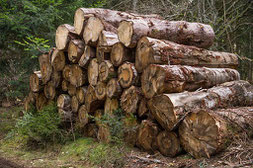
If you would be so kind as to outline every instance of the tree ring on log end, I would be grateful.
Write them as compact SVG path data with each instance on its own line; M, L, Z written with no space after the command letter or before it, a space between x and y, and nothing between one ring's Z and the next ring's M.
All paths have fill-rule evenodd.
M118 29L118 36L120 41L127 47L129 47L129 46L131 43L132 38L133 34L133 23L128 21L122 21L119 26Z

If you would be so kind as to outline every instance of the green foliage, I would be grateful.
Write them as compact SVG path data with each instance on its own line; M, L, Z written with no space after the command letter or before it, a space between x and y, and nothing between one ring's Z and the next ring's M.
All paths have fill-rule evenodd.
M28 144L33 143L44 146L49 142L58 142L62 140L62 131L59 127L61 121L57 111L57 108L55 104L50 104L42 109L42 110L36 112L34 109L26 113L25 113L23 117L17 121L14 132L19 136L23 138Z

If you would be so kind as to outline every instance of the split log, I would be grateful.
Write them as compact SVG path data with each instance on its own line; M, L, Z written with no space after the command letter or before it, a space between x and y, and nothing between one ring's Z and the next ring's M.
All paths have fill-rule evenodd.
M61 85L62 79L62 73L60 71L56 71L54 69L51 75L51 82L52 82L54 87L57 88Z
M109 116L113 116L114 112L119 109L119 103L118 99L116 99L112 98L112 99L107 97L104 105L104 114L111 115Z
M71 65L66 65L63 70L62 75L65 80L70 81Z
M54 49L54 50L51 57L51 64L55 72L56 71L62 71L66 63L66 57L64 52L57 49Z
M169 93L182 92L186 90L188 91L192 91L196 90L200 88L209 88L216 85L227 82L240 79L240 75L238 71L233 69L225 68L216 68L196 67L176 65L162 65L150 64L143 72L141 81L142 85L142 90L145 97L149 99L158 94L165 93Z
M126 62L120 66L118 70L118 78L120 83L122 87L123 88L127 88L131 86L132 85L136 85L140 82L138 74L135 68L134 63Z
M36 98L36 108L37 110L41 110L44 106L46 106L48 101L43 92L41 92L41 94L40 92Z
M86 86L81 87L77 88L76 95L77 98L80 104L83 104L85 102L85 98L87 93L87 88L89 87Z
M112 63L108 60L104 60L100 65L99 63L99 81L106 82L107 82L112 78L117 76L117 74Z
M36 71L30 76L29 80L30 88L32 92L38 92L43 89L42 82L42 78L41 71Z
M147 120L143 120L138 130L136 145L139 147L140 147L147 151L152 152L156 150L156 138L159 132L159 130L158 126L154 122Z
M149 112L149 109L147 105L147 100L144 98L142 98L139 105L138 112L138 116L141 117L147 117Z
M71 101L71 106L72 112L77 113L79 108L79 102L76 96L72 96Z
M172 41L176 43L200 47L201 48L209 48L213 43L215 35L213 30L211 26L206 24L198 23L192 23L184 21L171 21L156 19L145 19L137 18L135 19L122 21L118 28L118 33L119 39L125 46L130 48L134 48L141 37L146 36L158 39L163 39Z
M99 66L98 62L96 58L93 58L90 62L88 68L88 80L90 85L95 86L97 85L98 78L99 72Z
M171 132L163 131L161 132L160 132L156 138L158 148L162 155L163 154L165 156L174 157L180 153L182 149L181 148L179 139L176 133L175 132Z
M97 99L99 98L96 97L95 88L91 85L89 85L87 91L85 99L85 103L88 113L93 113L98 109L103 106L103 101Z
M134 62L134 57L135 59L134 52L130 49L125 47L122 43L119 42L114 45L113 46L111 50L110 57L110 59L113 65L117 67L124 63L126 61L130 62Z
M55 84L54 85L53 81L49 81L44 87L44 94L47 99L52 100L54 99L56 95L56 91Z
M78 62L83 54L84 52L84 46L85 48L84 42L80 39L74 39L70 41L68 47L68 56L69 60L73 63L78 63Z
M124 90L121 96L121 99L120 104L122 109L127 113L136 113L139 105L139 103L142 97L141 93L141 89L137 87L133 86L132 86L129 88Z
M162 64L169 65L167 64L175 65L182 64L180 65L203 66L214 68L236 68L238 65L238 59L236 55L231 53L211 51L204 49L198 48L193 46L189 46L178 44L168 41L164 40L160 40L147 37L143 37L139 40L136 51L135 67L140 74L149 64Z
M71 97L69 95L65 94L62 94L58 97L57 102L57 106L59 109L70 110L71 108Z
M69 84L68 87L68 93L70 96L74 96L76 93L77 88L75 86L71 84Z
M113 45L119 42L117 34L112 32L106 31L102 31L100 35L99 36L98 46L103 48L105 52L111 52Z
M79 87L87 83L88 83L88 79L86 71L84 71L81 67L76 64L72 65L71 64L70 73L69 80L71 84L75 86L75 87Z
M120 97L122 93L122 89L119 82L117 78L113 78L107 83L106 90L107 96L110 98L116 98Z
M156 15L141 15L130 13L122 12L113 10L98 8L80 8L76 10L74 19L74 23L75 31L76 31L78 35L82 35L83 33L84 28L86 25L89 18L94 16L98 17L102 20L106 20L106 21L111 23L114 27L118 27L120 22L121 21L125 19L130 19L134 18L138 16L138 17L147 18L145 17L151 18L149 17L156 18L161 18L160 16Z
M86 45L84 49L83 55L81 57L78 63L80 67L87 69L88 69L88 66L90 62L90 60L96 57L96 52L95 48L94 48L90 46Z
M178 125L189 112L195 111L201 109L213 109L230 107L241 106L253 106L253 86L246 81L239 80L241 81L237 81L227 82L220 85L221 86L214 87L210 89L193 92L187 92L171 94L165 94L156 96L149 100L148 104L152 114L162 127L168 131L170 131L177 127Z
M72 39L77 39L78 37L75 31L75 28L72 26L68 24L64 24L59 26L58 27L56 31L55 39L55 43L58 50L67 50L68 48L69 41Z
M68 91L69 83L67 80L63 80L61 86L62 87L62 91L67 92Z
M51 74L53 70L51 65L50 62L50 55L48 54L44 54L40 56L39 57L39 64L41 73L42 79L43 84L45 84L50 80Z
M86 125L88 124L89 120L88 113L87 109L85 105L83 105L79 108L78 113L79 124L81 127L82 128Z
M102 47L97 47L96 50L97 48L96 53L96 57L98 61L99 64L103 63L102 62L106 60L110 60L110 54L111 53L107 52L106 48Z
M103 82L99 81L96 86L95 88L95 92L96 96L98 99L99 100L105 100L106 98L106 84Z
M95 123L91 123L87 124L84 128L84 135L88 137L95 138L97 138L98 130L98 128Z

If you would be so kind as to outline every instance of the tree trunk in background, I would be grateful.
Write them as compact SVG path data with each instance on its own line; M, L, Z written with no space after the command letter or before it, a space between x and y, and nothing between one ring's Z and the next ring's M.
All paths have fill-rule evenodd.
M122 89L118 80L118 78L112 78L107 84L106 88L107 96L110 98L116 98L120 97L122 93Z
M129 88L124 90L121 96L121 100L120 103L121 107L125 112L126 113L134 113L132 114L136 113L139 105L139 103L142 97L141 93L141 89L138 87L132 86Z
M219 86L211 88L212 89L198 91L194 92L187 92L171 94L165 94L154 97L149 100L148 104L152 114L164 129L170 131L176 127L180 122L187 114L187 113L201 109L213 109L230 107L241 106L249 106L253 105L253 86L245 81L234 81L230 82L224 83Z
M95 86L97 85L99 72L99 66L98 62L96 58L93 58L89 64L88 69L88 80L90 85Z
M84 49L85 47L84 42L80 39L74 39L70 41L68 47L68 56L69 60L73 63L78 63L78 62L83 54L84 53Z
M198 48L193 46L189 46L178 44L168 41L164 40L160 40L147 37L144 37L139 40L136 51L135 67L139 73L143 71L149 64L179 65L204 66L214 68L236 68L238 65L238 59L236 55L231 53L211 51L204 49Z
M209 25L198 23L192 23L184 21L170 21L150 18L146 19L136 18L134 19L125 20L120 23L118 29L118 33L119 39L126 47L133 48L136 46L139 39L144 36L148 36L153 38L169 40L179 44L183 44L187 45L196 46L202 48L209 48L213 43L215 35L213 30L211 26Z
M140 79L137 72L135 67L134 64L135 63L126 62L125 63L121 65L118 69L118 79L122 87L123 88L127 88L131 86L132 85L138 85L138 84L140 80L138 79Z
M233 69L223 68L216 68L196 67L176 65L161 65L151 64L143 71L142 78L142 91L146 98L151 98L155 95L163 93L171 93L187 91L192 91L196 90L200 88L209 88L216 85L227 82L240 79L240 75L238 71Z
M134 62L134 58L135 56L133 51L128 48L125 47L122 43L118 42L119 43L114 44L111 50L110 57L110 59L113 65L117 67L124 63L125 61Z

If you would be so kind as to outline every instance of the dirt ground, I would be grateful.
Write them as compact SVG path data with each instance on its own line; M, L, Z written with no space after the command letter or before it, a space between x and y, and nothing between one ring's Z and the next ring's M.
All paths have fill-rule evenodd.
M0 168L26 168L24 166L18 165L15 163L9 160L7 160L4 158L0 157Z

